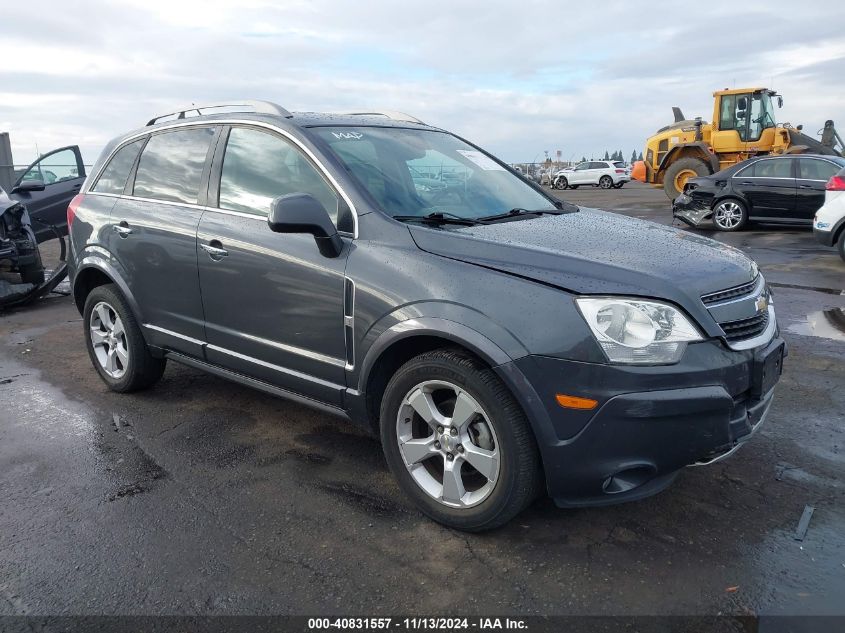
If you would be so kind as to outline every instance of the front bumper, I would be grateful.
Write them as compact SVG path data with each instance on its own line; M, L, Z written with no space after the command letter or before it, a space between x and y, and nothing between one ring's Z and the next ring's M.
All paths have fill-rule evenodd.
M541 356L528 356L513 363L524 377L523 392L530 387L528 411L542 455L549 494L559 506L604 505L643 498L656 493L669 485L682 467L714 462L747 441L764 420L772 401L773 389L756 395L753 377L755 357L784 343L777 336L761 350L731 351L718 340L692 344L678 365L652 367L593 364ZM600 402L593 411L579 411L561 408L555 401L556 393L594 398Z
M673 218L677 218L692 227L698 227L704 222L712 217L713 211L709 205L686 194L680 194L673 202Z

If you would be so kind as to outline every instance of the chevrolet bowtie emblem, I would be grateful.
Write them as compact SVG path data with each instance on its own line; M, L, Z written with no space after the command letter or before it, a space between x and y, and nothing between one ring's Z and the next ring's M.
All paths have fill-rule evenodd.
M762 312L767 309L768 305L768 301L766 296L761 295L757 297L755 303L755 307L758 312Z

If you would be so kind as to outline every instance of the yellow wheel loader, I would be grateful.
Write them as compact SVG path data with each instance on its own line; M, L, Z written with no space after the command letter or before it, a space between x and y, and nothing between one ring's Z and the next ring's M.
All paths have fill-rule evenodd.
M675 121L657 132L646 141L644 160L635 163L632 178L662 188L670 199L676 198L683 190L688 179L713 173L756 155L810 152L831 155L842 155L843 144L832 121L826 121L821 141L801 132L801 125L794 129L789 123L777 124L775 120L773 100L782 108L783 98L774 91L764 88L739 88L714 92L713 123L707 123L699 117L693 120L686 119L678 106L673 108Z

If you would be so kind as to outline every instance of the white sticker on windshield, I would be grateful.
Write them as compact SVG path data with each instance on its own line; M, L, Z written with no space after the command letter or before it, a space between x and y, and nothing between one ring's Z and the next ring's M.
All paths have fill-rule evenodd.
M335 138L339 139L348 140L359 140L363 138L363 134L358 132L351 132L346 131L342 132L332 132Z
M504 171L504 167L494 161L479 151L475 150L457 150L457 152L480 167L481 169L489 171L499 170Z

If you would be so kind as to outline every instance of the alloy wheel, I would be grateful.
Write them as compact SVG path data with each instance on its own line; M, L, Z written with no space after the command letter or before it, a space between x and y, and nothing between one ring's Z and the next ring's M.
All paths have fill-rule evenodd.
M499 474L501 458L496 434L487 414L475 399L458 385L444 381L426 381L415 386L405 395L399 408L396 424L396 436L403 461L414 481L423 491L443 505L459 508L471 507L483 502L494 490Z
M739 204L729 201L718 204L714 214L714 221L718 227L729 230L737 227L742 222L743 216L743 211Z
M119 379L123 377L129 366L129 353L123 321L111 305L101 301L96 304L91 312L89 325L91 344L96 358L104 372L112 378Z
M610 177L604 176L606 177L602 177L599 184L602 189L609 189L613 186L613 182Z

